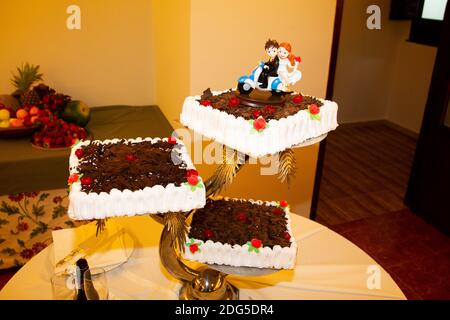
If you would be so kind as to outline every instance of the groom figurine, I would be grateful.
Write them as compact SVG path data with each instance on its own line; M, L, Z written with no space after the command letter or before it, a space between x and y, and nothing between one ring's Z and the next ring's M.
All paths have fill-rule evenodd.
M277 55L279 45L277 41L269 39L265 44L265 49L270 59L264 64L263 69L261 73L258 78L259 83L261 88L267 88L268 84L268 77L277 77L278 75L277 71L279 66L279 59Z

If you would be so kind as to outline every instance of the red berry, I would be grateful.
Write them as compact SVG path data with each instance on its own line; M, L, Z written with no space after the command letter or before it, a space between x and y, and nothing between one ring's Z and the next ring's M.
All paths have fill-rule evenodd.
M173 145L177 143L177 139L175 137L171 136L168 138L168 143Z
M198 251L198 245L196 244L191 244L189 247L189 248L191 252L192 253L196 253L194 252Z
M126 160L131 162L132 161L136 160L136 156L135 155L130 153L129 155L128 153L125 157Z
M245 222L247 219L247 215L244 213L242 212L237 215L237 220L243 222Z
M295 95L292 99L292 101L296 104L300 104L303 100L303 96L299 94L300 95Z
M70 175L68 179L68 183L70 184L75 182L78 181L78 174L76 173L74 173Z
M233 108L239 106L240 102L240 100L236 97L231 97L229 101L228 102L228 106Z
M262 111L265 114L272 114L276 112L276 108L271 105L268 105L264 107Z
M209 239L213 237L214 236L214 232L212 230L208 229L207 228L204 232L205 237Z
M284 214L284 211L282 209L278 208L274 208L273 213L280 216Z
M318 108L317 104L313 104L309 105L309 112L313 115L315 115L319 113L320 111L319 106Z
M285 239L289 241L291 238L290 234L288 234L290 233L286 231L286 233L285 231L283 236L284 238Z
M285 208L288 206L288 202L285 200L281 200L280 203L280 207Z
M81 149L77 149L75 152L76 157L79 159L83 157L84 155L84 151L80 148Z
M84 185L91 185L93 183L93 179L91 177L87 176L83 176L80 180L81 184Z
M186 176L187 178L193 175L194 176L198 176L198 171L194 169L189 169L188 171L187 169Z
M252 112L252 114L254 118L255 119L256 119L261 115L261 111L260 110L256 110Z
M198 184L199 180L198 175L191 175L187 177L187 180L190 185L195 186Z
M297 62L300 63L302 61L300 56L297 56L293 59Z
M211 102L210 101L205 99L206 100L201 100L200 103L200 105L205 106L211 106Z
M254 238L251 241L251 245L255 248L259 248L263 245L262 244L261 240Z
M259 131L263 130L266 126L266 122L264 118L262 117L260 117L254 121L253 126L257 131Z

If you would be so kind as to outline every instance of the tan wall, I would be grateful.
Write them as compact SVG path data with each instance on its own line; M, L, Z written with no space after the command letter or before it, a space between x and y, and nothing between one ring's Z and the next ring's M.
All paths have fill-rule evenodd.
M73 1L59 0L1 0L0 5L0 36L2 45L0 51L0 93L11 93L13 89L10 83L11 72L24 61L40 65L46 83L60 91L85 101L90 105L129 104L135 105L154 104L154 78L152 65L151 24L151 2L147 0L124 1L120 0L77 0ZM67 14L66 9L71 3L81 6L81 30L70 31L66 27Z
M244 1L234 0L191 0L191 94L197 94L208 87L218 90L235 87L239 76L249 74L259 61L267 58L264 48L264 44L268 37L273 38L280 42L286 41L291 42L293 53L302 57L302 62L299 67L304 78L291 89L319 96L324 97L326 89L336 1L332 0L281 0L275 2L271 0L248 0Z
M175 128L180 126L179 117L184 99L189 95L190 81L191 74L190 67L190 40L191 36L189 27L191 19L190 12L190 0L151 0L152 6L152 22L151 26L154 52L154 60L153 60L155 79L155 94L156 102L172 125Z
M386 118L391 121L405 128L417 133L420 131L424 111L428 95L437 49L433 47L402 41L398 47L394 72L391 85L390 98L387 111Z
M307 0L282 0L275 2L267 0L249 0L245 1L229 0L191 0L191 63L190 90L191 94L199 94L209 86L212 90L221 90L235 87L239 76L249 74L259 61L266 58L264 44L268 37L283 41L288 41L292 44L293 52L303 58L300 67L304 78L292 89L321 97L325 96L332 39L336 0L311 1ZM305 216L309 216L318 150L318 145L295 150L298 165L297 176L289 190L286 184L281 184L276 176L260 176L261 165L249 165L243 168L230 188L226 190L225 195L266 200L276 200L284 197L290 202L293 211ZM200 172L210 175L215 167L207 165L199 165Z
M405 42L409 35L410 22L389 20L390 0L347 0L345 1L335 81L334 98L339 104L339 119L340 123L388 119L405 128L418 132L426 100L436 48ZM366 10L368 6L374 4L381 7L381 30L369 30L366 26L367 17Z

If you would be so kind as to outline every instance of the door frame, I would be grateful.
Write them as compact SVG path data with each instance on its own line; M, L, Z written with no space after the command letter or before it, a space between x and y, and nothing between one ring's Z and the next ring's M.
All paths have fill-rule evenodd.
M331 53L329 67L329 73L327 82L326 95L326 100L332 100L334 89L334 85L336 69L341 28L344 5L344 0L337 0L336 5L334 24L332 43ZM315 220L317 215L317 212L323 168L326 146L326 138L320 142L319 147L318 157L316 165L316 170L311 203L310 212L310 219Z
M450 53L450 4L447 4L442 30L440 43L437 52L422 123L408 185L404 202L407 207L412 211L433 224L439 229L448 233L450 230L444 230L441 221L435 217L429 215L420 198L423 192L421 185L423 182L423 175L429 167L430 161L430 155L429 148L434 145L436 136L450 135L450 128L444 125L445 118L448 106L450 79L449 80L450 68L450 60L447 58Z

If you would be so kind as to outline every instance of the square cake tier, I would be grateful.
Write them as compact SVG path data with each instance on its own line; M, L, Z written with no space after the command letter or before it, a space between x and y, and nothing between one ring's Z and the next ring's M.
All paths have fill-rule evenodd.
M70 187L68 213L70 218L77 220L96 219L118 216L131 216L135 215L185 211L203 207L205 203L205 187L192 162L182 141L173 137L169 138L155 138L117 139L101 141L88 141L80 142L72 147L69 164L70 175L68 183Z
M220 92L215 92L209 97L203 99L199 96L190 96L185 99L180 119L182 124L196 132L238 151L256 158L276 153L327 133L337 128L337 113L338 107L335 102L295 93L285 95L285 103L281 106L266 105L262 107L254 107L242 105L235 91L228 90Z
M205 207L194 212L187 239L184 256L186 259L204 263L242 267L272 268L279 269L291 269L295 267L296 261L297 245L294 239L290 223L289 208L286 201L276 202L268 202L226 198L219 200L208 199Z

